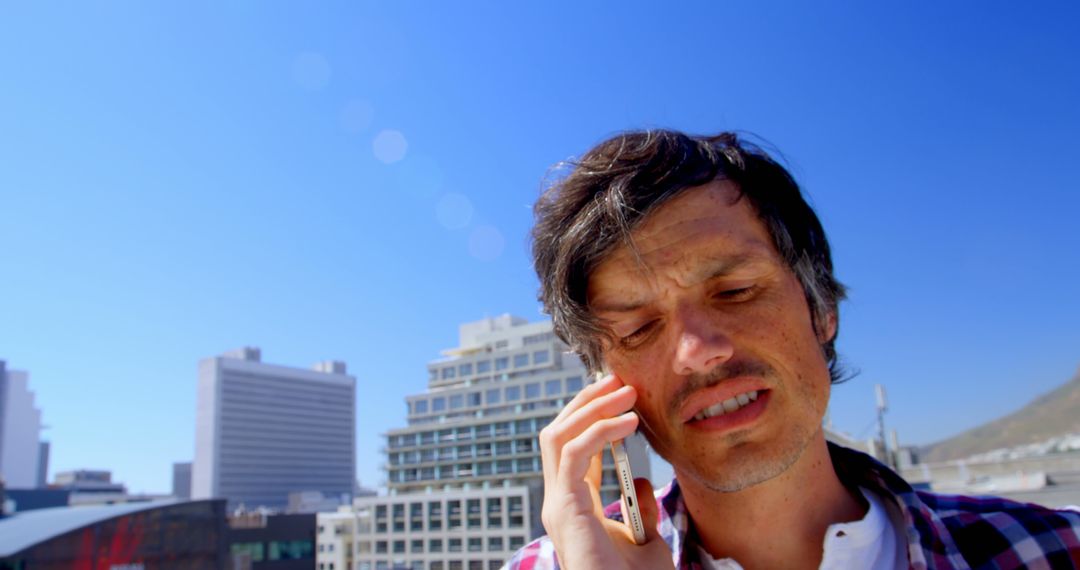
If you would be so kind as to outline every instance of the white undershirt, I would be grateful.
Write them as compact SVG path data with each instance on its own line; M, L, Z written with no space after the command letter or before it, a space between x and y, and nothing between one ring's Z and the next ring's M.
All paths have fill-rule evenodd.
M907 568L907 547L902 519L898 509L886 506L877 494L864 488L860 488L870 507L862 520L830 525L825 535L823 559L819 568L823 570L869 569L874 570L903 570ZM742 566L732 558L714 559L698 545L702 567L707 570L742 570Z

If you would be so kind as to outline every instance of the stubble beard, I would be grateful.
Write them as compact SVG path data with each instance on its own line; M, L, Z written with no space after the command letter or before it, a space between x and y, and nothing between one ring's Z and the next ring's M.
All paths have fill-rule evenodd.
M713 459L710 454L702 454L697 457L677 458L678 464L672 463L677 476L681 478L689 477L702 486L716 493L732 493L741 491L769 481L785 473L800 459L814 437L804 426L792 426L782 442L775 441L768 444L747 441L745 433L735 433L724 435L722 444L726 452L723 460Z

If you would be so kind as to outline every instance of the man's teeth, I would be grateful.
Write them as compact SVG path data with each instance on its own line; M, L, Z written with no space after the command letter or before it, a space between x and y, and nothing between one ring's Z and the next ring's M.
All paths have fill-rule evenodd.
M694 416L694 420L700 420L736 411L738 409L757 399L758 395L758 391L749 391L751 392L741 393L734 397L709 407Z

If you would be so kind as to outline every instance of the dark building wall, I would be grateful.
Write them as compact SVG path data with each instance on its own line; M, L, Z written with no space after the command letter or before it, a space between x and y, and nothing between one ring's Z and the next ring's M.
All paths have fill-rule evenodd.
M256 528L227 528L228 550L230 554L229 567L233 569L231 555L236 550L250 551L251 546L257 545L262 559L253 561L250 570L314 570L315 564L316 514L285 514L266 516L265 526Z
M70 497L70 491L61 489L10 489L7 492L7 497L15 502L15 512L23 512L38 509L46 508L68 506Z

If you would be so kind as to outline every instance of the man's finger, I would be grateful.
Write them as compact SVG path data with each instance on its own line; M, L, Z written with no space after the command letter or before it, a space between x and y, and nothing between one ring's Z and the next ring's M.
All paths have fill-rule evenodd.
M611 418L630 410L637 398L633 388L624 386L612 392L601 395L581 407L569 416L562 416L553 421L541 431L539 439L542 457L542 465L546 483L554 478L559 471L563 446L577 438L592 425L601 420Z
M628 437L633 434L638 424L638 416L631 411L619 416L598 421L594 423L579 436L562 447L557 474L560 486L565 488L585 483L585 477L589 470L592 458L603 450L608 442Z
M554 421L558 421L573 413L578 409L594 399L604 394L609 393L614 391L623 385L621 381L616 381L614 375L607 375L600 379L596 382L588 385L584 388L564 406L563 410L559 413Z

